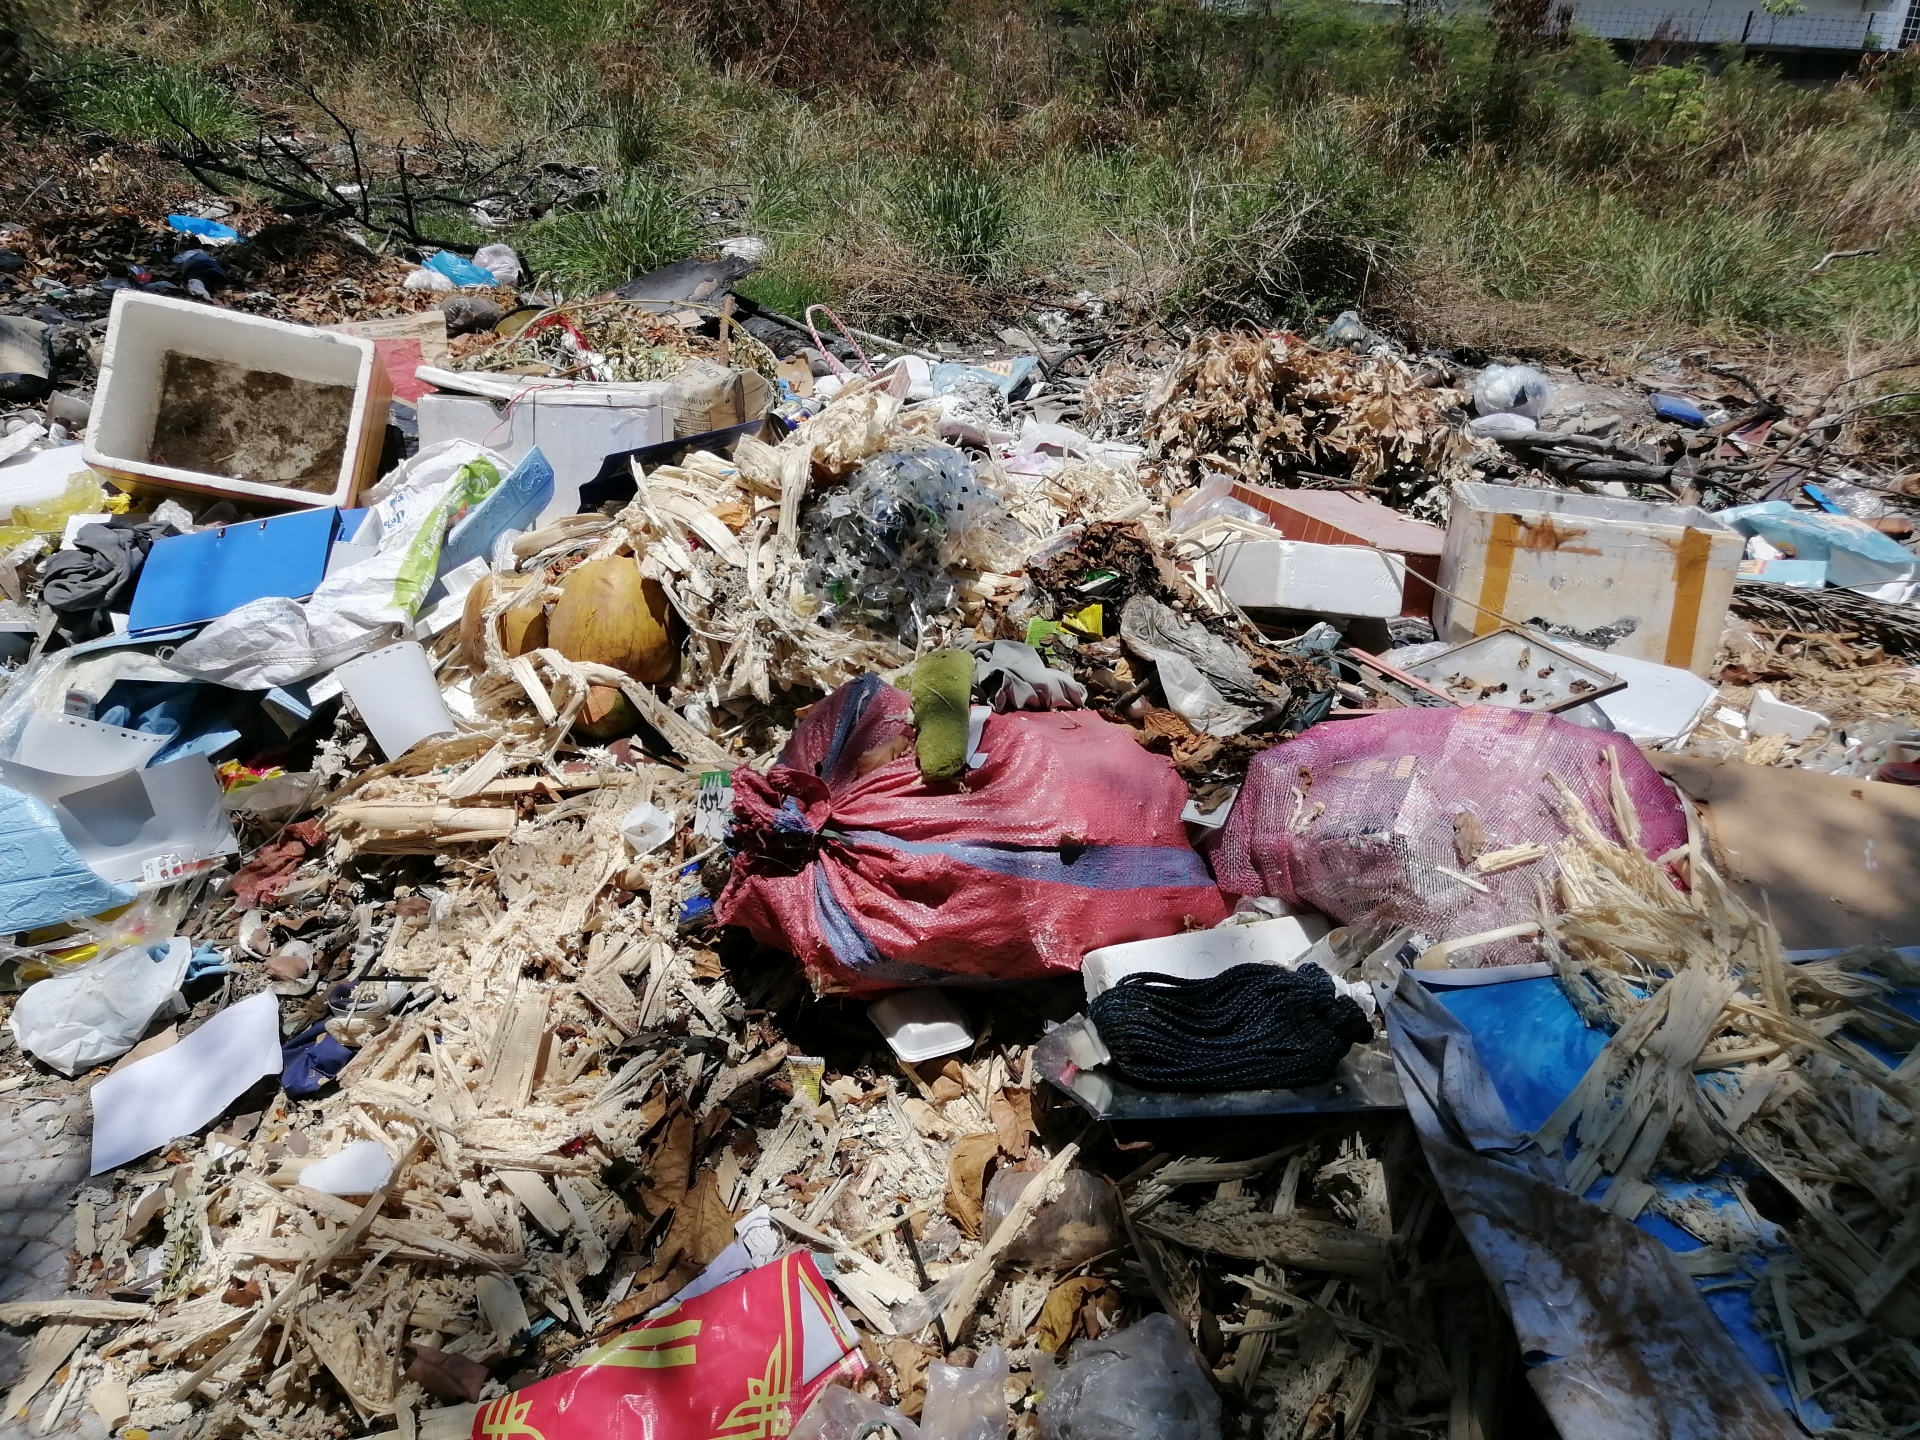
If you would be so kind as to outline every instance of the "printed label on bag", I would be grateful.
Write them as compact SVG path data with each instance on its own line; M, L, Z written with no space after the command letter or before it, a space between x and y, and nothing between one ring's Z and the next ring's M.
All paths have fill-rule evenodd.
M724 841L730 827L734 796L730 772L722 771L702 772L694 810L692 828L695 835L713 842Z

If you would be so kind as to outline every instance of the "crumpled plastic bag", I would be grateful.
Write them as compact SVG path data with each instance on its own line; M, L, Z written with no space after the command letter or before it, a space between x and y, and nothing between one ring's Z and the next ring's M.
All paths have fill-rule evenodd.
M1185 619L1151 596L1134 595L1122 610L1121 635L1129 649L1154 663L1169 705L1197 730L1219 737L1239 734L1256 721L1267 707L1254 672L1241 651L1194 620Z
M996 712L1085 708L1086 687L1068 673L1050 668L1035 648L1017 641L998 640L972 646L975 663L973 688Z
M15 1005L9 1023L20 1047L67 1076L117 1058L137 1044L156 1017L185 1010L178 993L194 954L190 941L177 936L161 945L130 948L30 986Z
M466 440L452 440L423 450L382 481L366 498L374 503L352 543L378 547L375 554L326 577L306 603L276 597L252 601L218 619L177 649L170 661L175 668L238 689L266 689L308 678L399 638L437 578L442 545L455 518L491 493L512 467L502 456Z
M790 1440L881 1440L881 1426L890 1429L898 1440L924 1440L920 1427L898 1411L881 1405L851 1389L837 1385L826 1388L792 1430Z
M933 1362L928 1367L926 1396L921 1417L921 1431L926 1440L1005 1440L1010 1425L1005 1390L1009 1369L1006 1353L996 1344L981 1354L971 1368Z
M1498 413L1518 413L1537 420L1551 407L1554 393L1552 382L1543 372L1531 366L1494 364L1484 368L1473 380L1472 395L1477 413L1482 416Z
M1042 1440L1220 1440L1220 1402L1195 1359L1193 1349L1170 1316L1157 1312L1128 1328L1095 1340L1076 1343L1069 1363L1049 1374L1037 1356L1035 1374L1044 1393L1039 1408Z

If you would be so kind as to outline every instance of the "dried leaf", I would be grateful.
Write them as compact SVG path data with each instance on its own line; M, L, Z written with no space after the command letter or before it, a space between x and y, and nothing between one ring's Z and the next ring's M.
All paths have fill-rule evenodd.
M954 1145L949 1162L949 1180L944 1207L968 1237L979 1239L982 1225L986 1169L998 1153L999 1143L994 1134L964 1136Z
M898 1401L895 1408L911 1419L919 1419L925 1399L927 1369L931 1356L908 1338L893 1338L881 1341L881 1347L896 1376Z
M1002 1091L990 1098L989 1113L1001 1149L1016 1159L1025 1159L1029 1146L1029 1137L1038 1134L1032 1116L1032 1093L1026 1090L1010 1089Z
M1054 1288L1049 1294L1042 1308L1036 1324L1036 1342L1041 1350L1051 1353L1058 1350L1075 1332L1082 1307L1107 1287L1107 1280L1096 1276L1084 1276L1067 1280Z
M716 1171L710 1168L702 1173L675 1215L673 1234L682 1238L684 1254L702 1267L710 1263L735 1239L734 1223L738 1216L727 1208Z
M657 1217L680 1204L688 1193L695 1135L695 1123L691 1114L682 1109L669 1123L648 1164L648 1183L642 1198L650 1214Z
M419 1385L439 1400L476 1402L491 1376L486 1366L464 1355L423 1346L413 1346L414 1358L405 1371L405 1378Z

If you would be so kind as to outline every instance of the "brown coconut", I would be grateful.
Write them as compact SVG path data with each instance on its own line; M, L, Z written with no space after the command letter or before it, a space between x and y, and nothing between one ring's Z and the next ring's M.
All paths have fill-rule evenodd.
M634 734L642 720L639 711L618 687L593 685L574 721L573 730L579 737L593 742L604 743Z
M460 627L460 650L468 670L477 675L485 669L486 659L483 635L484 612L506 592L525 590L525 594L506 608L499 617L501 641L506 654L512 658L546 645L548 631L541 586L534 584L536 576L488 573L478 581L467 594Z
M608 665L648 685L671 678L679 656L670 606L659 583L642 576L633 557L615 555L587 562L570 572L561 583L561 595L548 616L548 642L570 660Z

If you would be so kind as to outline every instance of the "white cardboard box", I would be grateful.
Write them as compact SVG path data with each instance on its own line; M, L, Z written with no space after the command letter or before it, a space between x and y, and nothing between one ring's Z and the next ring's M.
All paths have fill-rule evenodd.
M1128 975L1147 971L1181 979L1207 979L1246 963L1284 965L1303 954L1332 929L1330 920L1316 913L1303 913L1247 924L1225 925L1205 930L1105 947L1086 953L1081 970L1087 997L1090 1001Z

